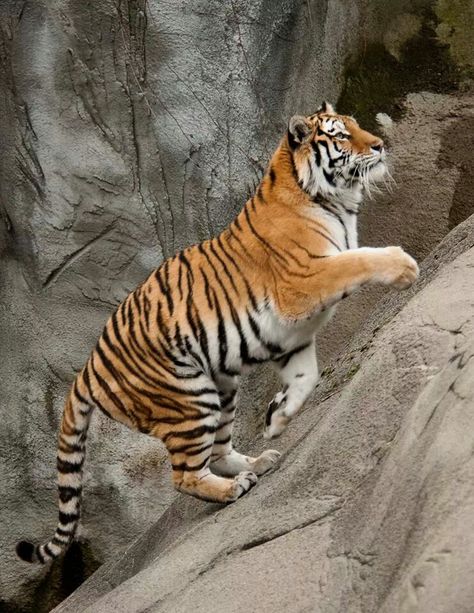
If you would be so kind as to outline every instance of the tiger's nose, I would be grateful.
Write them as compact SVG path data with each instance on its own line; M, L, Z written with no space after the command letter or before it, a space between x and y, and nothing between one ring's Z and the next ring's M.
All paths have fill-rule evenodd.
M371 144L371 149L377 151L377 152L381 152L383 150L384 144L382 140L380 139L378 139L378 140Z

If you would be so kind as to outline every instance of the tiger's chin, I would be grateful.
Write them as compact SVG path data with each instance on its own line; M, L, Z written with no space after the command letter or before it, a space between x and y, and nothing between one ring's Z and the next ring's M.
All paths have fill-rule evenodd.
M383 180L388 171L388 168L385 162L385 157L379 157L376 161L372 160L363 165L356 164L353 168L349 170L349 178L347 180L352 186L355 178L361 184L371 185Z
M370 183L377 183L383 180L386 174L388 169L386 164L384 160L380 159L379 161L370 168L368 174L368 178Z

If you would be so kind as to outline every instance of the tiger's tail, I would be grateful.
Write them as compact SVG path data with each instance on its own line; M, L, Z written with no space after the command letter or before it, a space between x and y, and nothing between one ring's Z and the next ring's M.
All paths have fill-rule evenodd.
M63 414L59 436L57 462L58 475L59 513L59 521L53 538L45 544L37 545L27 541L19 541L16 547L17 555L24 561L44 564L56 558L69 546L73 539L79 523L81 506L83 471L87 433L94 405L86 400L79 392L78 387L82 375L78 375L67 398Z

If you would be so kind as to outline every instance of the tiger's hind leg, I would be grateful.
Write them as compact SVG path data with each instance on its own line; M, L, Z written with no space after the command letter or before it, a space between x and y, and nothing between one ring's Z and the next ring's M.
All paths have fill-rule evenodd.
M285 385L282 391L277 393L267 408L264 438L269 439L279 436L292 418L302 406L318 382L319 377L315 345L315 338L310 343L283 356L278 362L280 369L280 377Z
M177 424L162 438L171 457L174 485L177 490L207 501L227 503L236 500L250 490L257 483L257 476L247 466L233 474L233 478L226 478L213 474L210 469L211 455L220 419L220 411L219 398L216 392L213 402L209 402L209 397L201 402L206 404L206 408L197 408L183 407L183 413L198 415L198 418L183 418L182 424ZM216 408L208 408L213 404Z
M210 468L215 474L226 476L233 476L242 471L251 471L259 476L269 471L276 463L280 457L280 452L273 450L266 450L257 457L246 456L233 449L232 440L232 433L236 407L236 399L237 385L234 379L231 385L224 386L220 394L221 402L221 414L215 435L212 452Z

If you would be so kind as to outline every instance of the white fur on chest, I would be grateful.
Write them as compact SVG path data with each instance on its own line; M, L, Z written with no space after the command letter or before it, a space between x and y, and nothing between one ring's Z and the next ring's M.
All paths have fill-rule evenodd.
M356 249L358 245L357 218L357 214L348 212L342 206L334 209L334 213L319 208L315 214L316 219L322 219L330 231L331 236L342 251L350 249ZM336 247L332 246L330 251L337 253Z
M318 329L322 328L330 319L334 313L336 307L331 307L322 312L318 313L310 318L296 322L284 321L273 309L269 309L259 317L259 323L263 337L271 342L280 346L285 353L311 340Z

